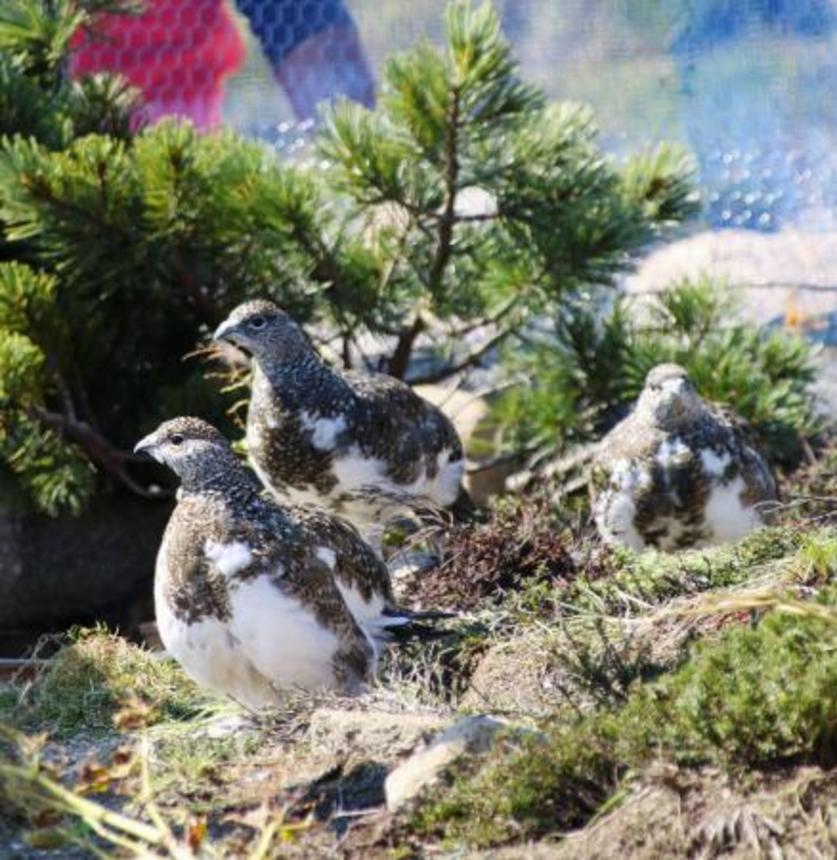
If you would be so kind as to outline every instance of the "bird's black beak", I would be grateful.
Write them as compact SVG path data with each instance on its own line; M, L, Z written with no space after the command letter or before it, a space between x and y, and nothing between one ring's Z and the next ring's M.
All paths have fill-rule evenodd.
M220 341L225 341L236 345L236 340L235 336L238 330L238 325L230 320L226 320L218 326L213 334L213 339Z
M139 441L134 447L133 452L136 454L144 455L156 460L159 461L158 450L158 445L156 439L154 438L154 434L150 434Z

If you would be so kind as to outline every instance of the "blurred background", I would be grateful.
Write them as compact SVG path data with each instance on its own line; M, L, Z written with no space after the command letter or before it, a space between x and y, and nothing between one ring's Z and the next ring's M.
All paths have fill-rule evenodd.
M582 101L592 106L607 150L619 156L662 140L680 141L690 149L698 164L703 213L694 235L652 254L625 286L636 293L659 289L674 279L709 269L744 292L748 313L758 322L803 328L816 342L837 346L837 221L837 103L832 95L837 79L837 4L832 0L504 0L496 4L525 77L541 85L549 98ZM222 111L223 121L245 133L270 141L289 158L304 157L311 120L299 121L284 90L276 85L271 65L252 27L260 28L269 3L262 3L247 17L237 13L248 50L244 63L228 82ZM373 76L378 81L387 57L424 39L441 44L444 0L404 1L348 0L346 8L353 18ZM830 361L825 385L833 391L835 371ZM300 17L306 16L306 3L296 3Z
M706 203L706 222L715 228L743 227L769 233L791 225L820 230L834 228L837 179L834 141L837 133L837 102L830 96L837 79L836 6L831 0L504 0L496 5L502 14L504 30L520 60L524 77L541 85L550 98L584 101L593 107L607 147L618 154L664 139L687 143L699 160ZM292 151L301 145L299 126L285 93L279 88L247 18L238 15L248 44L247 60L229 80L223 108L223 120L242 131L268 139ZM441 43L444 1L346 0L376 79L387 57L424 39ZM256 19L272 4L262 3Z

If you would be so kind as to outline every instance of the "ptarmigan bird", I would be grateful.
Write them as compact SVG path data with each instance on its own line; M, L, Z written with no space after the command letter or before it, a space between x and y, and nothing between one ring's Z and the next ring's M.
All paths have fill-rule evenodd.
M231 449L225 437L212 426L196 418L179 418L166 422L136 445L135 452L144 452L171 468L181 480L177 504L168 524L158 554L155 578L155 607L160 636L166 648L197 682L224 692L250 707L258 708L277 703L281 691L293 689L331 689L350 694L358 691L373 672L379 648L392 634L408 630L414 618L394 608L387 569L351 526L320 510L282 509L268 496Z
M593 511L598 530L605 543L626 545L636 550L651 547L669 551L735 541L767 522L769 504L777 499L776 485L768 464L749 439L743 421L702 401L682 367L663 363L650 371L634 411L604 437L595 455L592 472Z
M303 331L290 317L270 301L258 300L239 305L216 330L214 338L230 342L252 356L255 367L247 421L246 439L251 463L264 484L280 498L315 502L354 522L367 537L385 520L402 514L405 508L468 510L470 500L462 485L465 463L462 443L450 420L437 408L420 397L405 384L388 376L335 371L324 363Z

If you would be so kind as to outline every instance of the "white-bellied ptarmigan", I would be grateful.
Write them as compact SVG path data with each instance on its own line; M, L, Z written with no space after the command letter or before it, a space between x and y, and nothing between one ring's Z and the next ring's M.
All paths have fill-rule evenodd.
M350 694L358 692L373 673L379 648L393 636L424 627L412 625L415 617L394 607L387 569L351 526L320 510L280 507L262 488L217 429L197 418L178 418L166 422L139 442L134 451L146 453L172 469L180 480L177 504L168 523L158 555L155 576L155 609L160 636L167 650L198 683L217 689L254 709L277 703L283 689L328 689Z
M270 301L254 300L238 306L216 330L214 338L229 342L251 355L255 366L248 413L246 439L250 459L262 482L280 498L315 502L354 522L367 536L384 522L410 508L452 509L453 513L470 511L470 500L462 485L465 463L462 443L450 420L435 406L418 396L404 383L386 375L336 371L324 363L301 328L289 316Z
M766 460L750 440L743 421L702 400L682 367L663 363L650 371L633 412L609 432L597 448L592 469L593 512L598 529L605 543L625 545L637 550L649 547L670 551L737 540L768 521L770 504L777 500L777 487Z

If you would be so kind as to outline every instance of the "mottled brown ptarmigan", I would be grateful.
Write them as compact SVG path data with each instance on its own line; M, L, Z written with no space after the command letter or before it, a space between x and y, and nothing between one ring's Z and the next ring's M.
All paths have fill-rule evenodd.
M462 485L465 463L462 443L450 420L437 407L424 400L402 382L386 375L336 371L324 363L301 328L285 313L270 301L254 300L237 307L215 332L215 339L230 342L252 356L255 367L245 435L251 461L262 482L280 498L315 502L354 522L366 536L375 532L383 522L413 508L451 509L456 513L470 512L470 501Z
M669 363L655 367L648 375L635 409L602 440L594 458L591 483L594 515L601 538L609 544L621 544L639 550L650 547L669 551L735 541L764 524L777 497L776 484L766 460L750 438L743 421L701 399L683 368Z
M395 608L386 567L351 526L320 510L280 507L261 487L217 429L197 418L179 418L166 422L136 445L135 451L146 453L172 469L180 479L179 496L159 549L155 578L155 607L160 636L166 648L197 682L224 692L248 706L258 708L277 703L282 691L330 689L349 694L359 691L373 673L380 648L392 638L428 629L413 623L418 616Z

